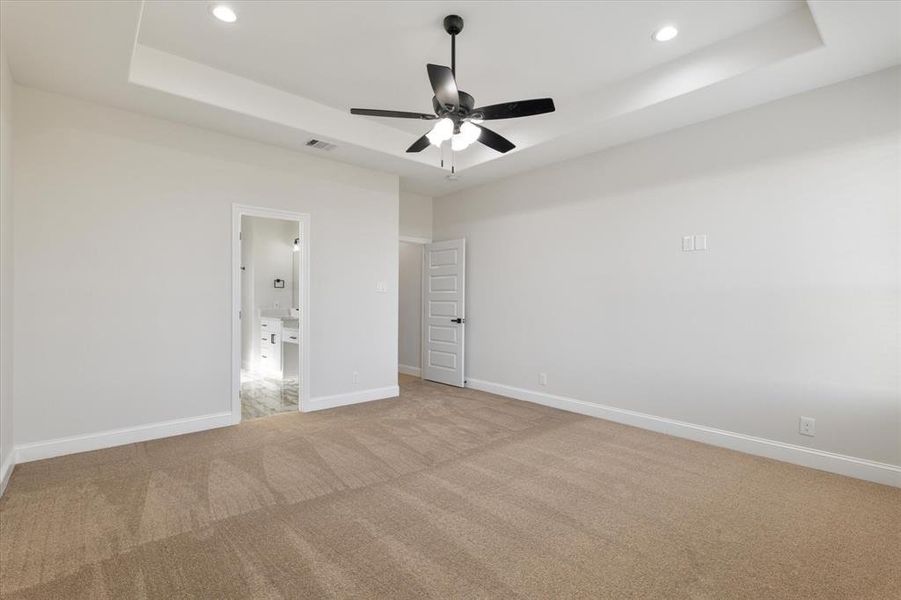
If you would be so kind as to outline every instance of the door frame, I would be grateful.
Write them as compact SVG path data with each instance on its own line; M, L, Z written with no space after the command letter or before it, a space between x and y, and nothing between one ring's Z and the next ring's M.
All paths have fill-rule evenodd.
M300 286L300 299L301 315L300 319L301 343L298 347L298 372L300 376L298 403L298 411L303 411L303 407L309 404L311 387L310 376L310 276L311 214L234 203L232 207L232 259L231 264L232 278L231 327L232 332L231 341L232 350L231 363L231 408L232 422L236 424L241 422L240 379L242 356L241 318L247 315L241 315L241 221L243 216L248 216L293 221L298 223L298 236L301 240L302 258L298 266Z

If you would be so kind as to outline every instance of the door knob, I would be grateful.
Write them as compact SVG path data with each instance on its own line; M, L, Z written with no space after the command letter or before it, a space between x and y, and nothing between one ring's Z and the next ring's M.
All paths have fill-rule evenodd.
M450 320L452 321L450 322L459 323L461 324L465 322L465 319L461 318L455 318Z

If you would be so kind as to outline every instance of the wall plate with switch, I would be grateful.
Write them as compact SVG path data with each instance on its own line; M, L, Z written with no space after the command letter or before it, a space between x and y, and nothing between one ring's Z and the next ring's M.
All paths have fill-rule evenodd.
M815 436L815 419L810 417L805 417L801 416L799 420L799 433L802 435L813 437Z
M694 251L707 251L707 234L694 235Z
M707 234L698 234L696 235L688 235L682 237L682 249L684 252L697 251L707 251Z
M539 381L540 385L545 386L547 385L547 374L542 372L543 373L539 373Z
M387 291L387 286L386 282L382 281L378 281L380 282L377 282L376 291L379 293L386 293Z

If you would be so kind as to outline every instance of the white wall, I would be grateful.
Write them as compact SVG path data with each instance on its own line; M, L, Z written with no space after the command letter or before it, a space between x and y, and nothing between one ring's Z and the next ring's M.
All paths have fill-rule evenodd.
M400 235L421 238L430 239L432 234L433 208L433 201L431 197L406 191L400 191Z
M400 242L399 296L399 320L398 324L399 336L399 364L403 372L405 366L408 374L416 374L415 370L420 368L421 326L421 302L422 244Z
M12 151L12 96L13 84L4 50L0 45L0 493L2 493L5 482L12 467L14 435L13 430L13 299L14 294L13 248Z
M467 378L512 386L896 465L901 464L899 377L899 160L899 68L798 96L435 200L435 240L467 237ZM708 234L709 251L682 253L681 237L690 234ZM798 435L798 417L816 417L816 438ZM547 372L547 387L539 386L539 372Z
M233 202L311 213L311 393L314 398L397 385L398 178L390 175L35 90L16 87L15 266L16 270L15 379L16 443L20 444L227 411L231 409L231 223ZM376 293L377 281L385 281L388 293ZM359 384L352 384L352 371L359 371Z
M294 282L293 267L293 240L299 236L298 223L286 220L250 217L253 222L254 232L253 236L254 252L254 310L277 309L287 313L292 307L292 296ZM285 280L285 288L274 288L274 282L276 278Z

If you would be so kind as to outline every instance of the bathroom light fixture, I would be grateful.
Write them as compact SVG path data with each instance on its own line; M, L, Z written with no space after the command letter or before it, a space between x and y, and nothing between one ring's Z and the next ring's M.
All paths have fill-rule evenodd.
M656 41L660 42L664 42L669 41L675 38L678 34L678 30L675 26L671 25L667 25L660 28L654 32L652 37Z
M228 23L233 23L237 20L237 16L233 9L226 5L222 4L216 4L211 9L212 14L221 21Z
M299 244L299 238L295 238L293 245L293 251L295 252L299 252L300 249Z

